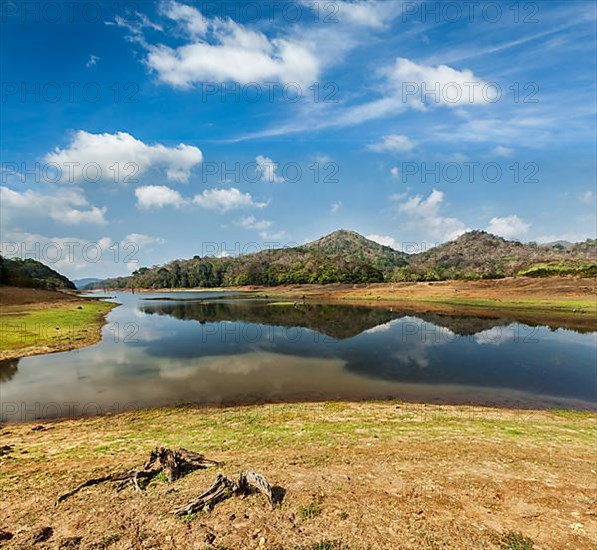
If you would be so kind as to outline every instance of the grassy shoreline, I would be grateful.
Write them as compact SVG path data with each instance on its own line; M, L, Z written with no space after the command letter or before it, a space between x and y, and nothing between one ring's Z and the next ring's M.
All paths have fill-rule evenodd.
M47 303L33 303L18 305L3 306L0 315L0 360L6 360L29 356L77 349L97 343L101 338L101 330L105 323L108 314L117 304L97 300L70 298L66 300Z
M387 303L430 303L496 309L525 309L548 310L569 313L580 313L597 314L597 279L592 279L573 277L550 277L543 279L521 278L508 278L491 280L465 281L460 280L448 281L407 283L335 284L322 285L312 284L290 285L269 287L259 286L251 286L200 288L137 289L134 292L224 292L239 292L249 293L257 297L264 297L294 299L315 299L336 300L345 302L380 301Z
M592 548L597 532L597 476L594 465L597 413L503 409L442 405L420 405L397 402L265 404L261 406L217 408L167 408L133 411L110 416L46 423L41 429L34 423L4 426L3 441L14 447L0 461L0 485L6 504L0 513L0 526L13 535L12 543L25 546L42 527L51 527L53 545L79 537L82 548L116 547L317 549L326 548L506 548L504 540L532 540L537 548ZM195 471L170 485L162 481L151 482L144 494L128 488L119 493L107 484L86 489L54 509L55 497L88 478L142 465L150 450L158 445L195 450L224 463L220 468ZM287 490L282 504L272 510L260 496L226 500L210 510L183 521L169 511L209 488L217 471L233 477L244 469L254 469Z

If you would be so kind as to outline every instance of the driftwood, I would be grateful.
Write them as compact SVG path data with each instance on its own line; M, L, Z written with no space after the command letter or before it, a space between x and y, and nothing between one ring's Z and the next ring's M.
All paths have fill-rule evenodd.
M188 515L206 509L211 509L219 502L231 496L236 496L248 494L254 490L256 490L264 495L272 506L274 506L274 499L272 493L272 488L264 476L258 473L249 471L240 474L238 481L235 481L221 474L218 474L214 483L208 490L183 506L177 508L172 511L175 515L180 516Z
M55 503L55 506L77 493L84 488L107 482L116 482L116 490L119 491L132 484L139 492L143 490L145 485L154 477L163 471L168 481L172 482L190 471L201 468L205 468L211 465L219 465L220 463L206 458L201 454L186 449L172 450L162 446L151 451L149 458L140 470L129 470L122 472L110 474L100 477L87 480L72 490L60 496ZM140 481L146 482L144 486Z

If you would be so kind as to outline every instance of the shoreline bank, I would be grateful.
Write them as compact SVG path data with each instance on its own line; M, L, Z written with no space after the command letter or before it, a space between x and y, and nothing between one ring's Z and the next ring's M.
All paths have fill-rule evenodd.
M8 361L30 356L80 349L101 341L102 329L107 322L107 316L118 304L104 301L94 298L85 298L75 294L56 291L38 291L16 287L2 287L0 295L2 306L0 317L0 361Z

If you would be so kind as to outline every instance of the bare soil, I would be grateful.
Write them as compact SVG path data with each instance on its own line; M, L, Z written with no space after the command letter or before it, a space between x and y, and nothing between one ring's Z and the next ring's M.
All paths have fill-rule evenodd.
M223 409L185 408L145 410L107 417L46 423L41 429L33 424L5 425L1 442L14 447L0 459L0 485L3 501L0 513L0 530L13 536L3 544L11 548L23 548L308 549L400 549L477 548L594 549L597 538L596 414L383 403L326 403L318 404L270 405ZM152 448L159 445L204 452L208 458L224 462L224 466L195 471L170 484L164 480L152 482L142 494L131 488L118 492L109 484L87 488L54 508L56 497L89 478L142 465ZM208 489L218 471L234 478L245 469L255 470L286 491L281 505L272 509L260 494L225 500L212 509L181 520L170 512ZM36 534L48 539L33 546Z
M476 281L449 281L406 283L385 283L362 285L292 285L277 287L272 287L271 291L277 294L286 293L295 295L301 293L307 296L341 299L377 299L403 301L417 301L431 299L438 301L442 299L463 301L488 300L506 305L516 302L541 305L541 302L580 301L587 301L597 304L597 279L566 277L552 277L548 278L510 278ZM242 287L247 290L261 290L265 292L269 290L262 287Z
M37 304L35 305L62 303L72 301L80 301L82 298L73 292L52 290L47 290L0 285L0 306L4 312L7 306L18 306L30 304Z

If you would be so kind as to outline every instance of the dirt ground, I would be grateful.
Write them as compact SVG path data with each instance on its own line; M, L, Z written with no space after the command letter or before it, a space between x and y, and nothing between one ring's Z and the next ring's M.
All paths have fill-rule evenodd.
M539 306L543 303L563 303L586 302L597 304L597 279L565 277L552 277L548 278L511 278L476 281L450 281L407 283L385 283L362 285L290 285L270 289L276 294L304 294L309 297L322 297L340 299L378 299L404 301L435 300L439 301L443 299L453 303L483 301L503 302L505 306L514 303ZM259 290L265 292L269 290L261 287L242 287L247 290Z
M596 413L503 410L477 407L432 406L389 403L336 403L267 405L227 409L183 408L148 410L92 419L3 426L2 443L11 447L0 460L0 483L3 501L0 513L0 530L7 548L301 549L523 549L594 549L597 541L597 456L595 447ZM224 462L222 466L195 471L168 485L165 479L154 480L142 494L129 487L117 493L111 484L89 487L54 508L56 498L90 477L141 466L152 448L161 445L204 452L207 457ZM219 471L233 478L247 468L261 473L285 491L282 503L273 509L260 494L228 499L191 517L180 519L170 512L207 489Z
M72 292L47 290L0 285L0 306L3 312L8 306L20 306L30 304L49 304L62 303L72 301L80 301L81 299L78 295Z

